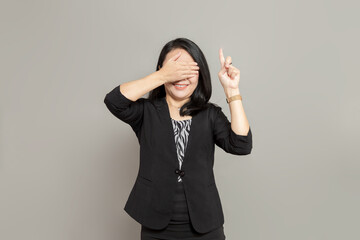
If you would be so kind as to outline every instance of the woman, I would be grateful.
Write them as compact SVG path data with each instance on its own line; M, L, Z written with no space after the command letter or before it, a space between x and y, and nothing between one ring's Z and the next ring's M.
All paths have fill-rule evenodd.
M185 38L178 38L167 43L162 49L157 66L157 71L141 79L126 82L116 87L106 95L104 101L110 111L118 118L131 126L139 140L140 146L140 166L137 178L124 209L132 217L142 225L141 232L141 240L160 239L196 239L219 240L225 239L223 211L213 172L214 152L214 143L230 154L243 155L250 154L252 147L252 133L243 108L239 89L240 71L231 64L231 57L224 58L222 49L219 50L221 68L218 75L230 108L231 116L231 124L218 105L209 102L211 95L211 81L210 74L206 60L200 48L193 42ZM149 92L149 99L140 97Z

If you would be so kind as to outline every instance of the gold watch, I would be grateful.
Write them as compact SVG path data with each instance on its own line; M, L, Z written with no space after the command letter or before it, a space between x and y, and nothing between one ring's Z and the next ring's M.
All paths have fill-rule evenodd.
M226 98L226 102L229 103L232 101L237 100L242 100L242 97L239 93L238 95L235 95L229 98Z

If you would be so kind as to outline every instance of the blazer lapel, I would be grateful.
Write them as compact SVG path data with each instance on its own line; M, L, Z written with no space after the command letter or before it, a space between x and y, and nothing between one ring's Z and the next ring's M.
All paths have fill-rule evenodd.
M162 123L166 131L167 135L166 134L166 139L164 139L164 145L165 147L168 142L170 144L171 152L173 159L171 160L178 169L179 165L176 145L175 142L175 137L173 128L171 120L170 112L165 97L164 97L160 99L159 98L159 103L158 107ZM194 151L193 147L194 143L193 142L196 138L197 131L198 117L199 114L194 115L196 116L192 116L192 120L188 139L187 148L186 148L181 169L184 169L184 164L191 159L192 152Z

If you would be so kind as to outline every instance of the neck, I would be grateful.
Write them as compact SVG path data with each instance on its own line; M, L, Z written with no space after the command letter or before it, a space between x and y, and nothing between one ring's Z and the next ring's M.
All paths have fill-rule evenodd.
M181 100L177 100L168 95L167 94L165 98L166 100L169 104L170 105L174 107L180 108L182 106L187 102L190 101L190 98L183 99Z

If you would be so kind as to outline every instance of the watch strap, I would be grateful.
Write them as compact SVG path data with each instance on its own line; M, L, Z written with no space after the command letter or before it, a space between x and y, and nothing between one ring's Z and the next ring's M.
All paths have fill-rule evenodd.
M229 98L226 98L226 102L229 103L232 101L237 100L242 100L242 97L239 93L238 95L235 95Z

